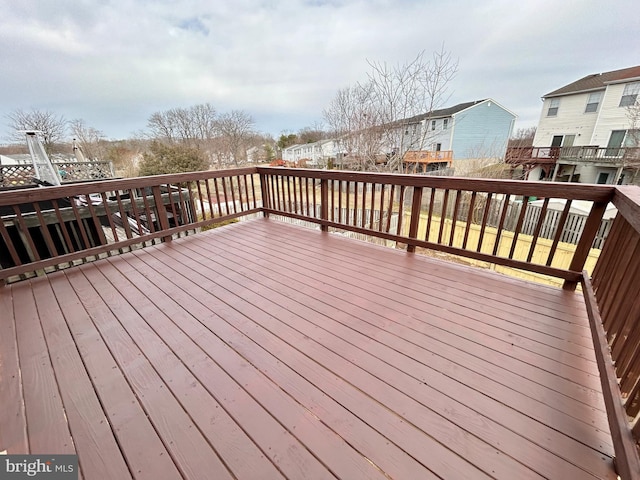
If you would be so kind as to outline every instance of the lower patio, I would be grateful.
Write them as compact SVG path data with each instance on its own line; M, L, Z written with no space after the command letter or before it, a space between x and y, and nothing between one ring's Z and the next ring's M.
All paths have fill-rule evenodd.
M514 279L502 275L262 218L242 222L1 287L0 291L0 449L12 453L78 453L82 479L224 479L318 478L361 479L485 478L615 479L612 442L583 294Z

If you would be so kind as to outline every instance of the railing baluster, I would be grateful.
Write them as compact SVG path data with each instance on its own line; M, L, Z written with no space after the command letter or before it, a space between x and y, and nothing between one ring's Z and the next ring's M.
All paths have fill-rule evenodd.
M371 187L371 193L370 210L369 229L374 229L374 223L375 219L374 215L375 205L375 196L376 188L377 184L374 182Z
M477 192L473 191L472 193L468 211L462 246L462 250L467 248L467 243L469 234L473 221L473 211L474 211Z
M399 210L397 228L396 234L399 236L401 235L403 222L404 212L404 198L406 187L405 185L401 185L400 190L399 201L399 205L398 212Z
M547 259L546 266L551 266L557 247L562 235L571 206L571 200L566 200L565 206L559 220L553 242Z
M508 258L512 259L517 245L517 241L524 219L526 212L529 196L524 196L517 224L515 228L511 245L509 253Z
M0 217L0 235L8 249L12 260L15 266L23 265L19 256L11 239L9 233L4 224L4 220Z
M423 191L422 187L413 187L412 203L410 220L409 231L409 238L416 239L417 237L419 225L421 210L422 197ZM414 244L407 244L407 251L413 253L416 248Z
M38 202L34 202L33 205L40 224L40 228L42 232L46 244L51 256L57 257L59 255L49 231L48 226L45 220ZM1 218L0 222L2 222Z
M455 233L458 213L459 209L460 199L462 192L456 189L455 194L454 209L453 213L451 231L449 241L449 246L453 246L453 244L455 237Z
M121 220L126 236L129 239L133 237L131 229L128 221L128 217L124 209L119 189L115 193L116 195L116 199Z
M80 217L78 209L76 202L74 198L70 198L72 209L83 241L83 245L80 250L89 248L91 247L85 227L81 217Z
M447 206L449 193L449 189L445 189L443 198L443 202L441 212L440 224L439 229L437 243L441 245L447 214Z
M390 189L387 213L387 219L385 231L387 233L389 233L391 228L391 221L393 214L393 203L395 192L395 184L392 184Z
M527 257L527 262L531 262L535 248L542 226L545 222L549 202L549 198L544 198L543 204L533 235L530 248Z
M510 206L510 195L507 194L503 201L501 214L499 223L496 235L492 254L496 257L498 250L499 246L506 216L508 210Z
M429 202L428 215L426 227L425 237L425 241L429 242L431 227L433 216L433 212L435 200L435 196L436 190L434 187L430 187L430 198Z
M207 219L205 207L204 206L203 195L201 187L200 180L198 180L194 183L196 183L197 193L198 191L198 197L202 214L202 220L206 220Z
M484 236L486 229L487 224L490 213L492 197L492 192L488 192L485 203L485 207L483 211L482 223L477 245L476 250L479 254L481 252Z

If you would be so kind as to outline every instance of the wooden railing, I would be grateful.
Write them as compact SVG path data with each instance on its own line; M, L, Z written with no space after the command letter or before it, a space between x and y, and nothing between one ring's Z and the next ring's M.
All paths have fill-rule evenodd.
M451 163L453 160L453 151L450 150L444 151L411 150L406 152L403 158L403 162L408 163L437 163L444 162Z
M12 277L80 260L86 260L157 239L170 240L173 235L244 215L260 212L259 195L255 195L259 187L255 168L206 172L104 181L44 188L15 190L0 193L0 248L2 264L0 282Z
M515 165L540 164L554 164L558 161L611 164L613 166L623 165L630 166L636 166L640 165L640 148L634 147L616 147L580 146L573 146L571 147L511 147L507 149L505 156L505 163Z
M225 171L192 173L0 192L0 252L7 252L0 280L82 259L109 254L134 245L161 239L168 242L176 234L252 213L282 216L319 225L323 231L338 230L375 237L404 245L410 253L420 247L565 279L565 289L572 289L581 281L589 316L619 474L624 479L640 478L640 464L633 435L640 433L640 215L640 190L635 187L603 186L332 171L257 167ZM559 267L555 259L573 200L589 200L593 205L567 268ZM593 274L593 287L584 266L608 203L612 201L619 211ZM553 225L553 238L545 239L539 235L548 220L548 206L551 198L566 199L565 207ZM544 198L539 217L532 234L522 233L529 199ZM521 202L514 224L506 219L514 201Z
M607 204L614 194L612 187L492 180L307 170L257 168L263 180L263 195L265 211L320 224L323 230L331 228L351 231L405 244L410 252L421 247L564 279L566 288L574 288L582 276L582 269L601 222ZM555 255L573 200L592 200L593 205L568 268L559 268ZM537 223L524 252L518 240L522 233L528 200L545 196ZM550 215L547 208L550 197L566 199L565 208L553 226L553 240L540 239L540 231ZM507 231L507 215L514 200L521 200L515 225Z
M616 411L609 419L619 465L626 469L627 457L631 459L632 469L622 478L640 478L640 469L633 460L637 455L636 443L640 438L640 210L640 188L625 186L616 188L613 203L618 209L618 213L592 276L592 286L587 275L584 279L584 291L590 315L594 317L592 323L593 338L600 338L601 355L596 347L597 360L610 372L602 376L604 393L608 411ZM631 419L631 435L628 428L627 418ZM611 425L612 419L618 423ZM606 397L611 392L611 398Z

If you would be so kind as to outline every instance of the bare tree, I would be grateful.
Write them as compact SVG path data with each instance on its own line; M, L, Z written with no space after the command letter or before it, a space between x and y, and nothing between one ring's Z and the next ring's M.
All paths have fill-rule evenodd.
M425 127L415 134L406 128L412 118L418 115L426 115L422 125L426 125L430 113L444 104L448 99L448 85L457 72L458 64L443 47L434 53L431 59L426 58L424 51L408 62L391 65L385 62L369 61L370 70L367 81L339 91L324 114L326 120L345 147L345 155L361 159L360 163L363 168L370 168L376 165L376 160L382 155L386 156L388 168L393 171L402 171L402 160L406 151L426 148L430 131Z
M178 142L199 148L207 141L216 136L216 125L217 113L214 107L210 103L206 103L184 108L175 108L163 111L153 113L149 118L147 124L152 138L172 143Z
M86 122L82 119L74 119L69 122L69 126L74 139L78 144L84 156L88 159L103 159L105 156L105 137L102 132L92 127L86 125Z
M254 119L247 113L240 110L232 110L231 112L225 113L219 116L216 122L216 126L226 151L225 157L233 162L237 166L241 162L246 159L246 152L244 148L247 144L248 140L254 135Z
M9 121L9 127L12 131L9 137L10 141L21 142L25 142L24 130L36 130L42 132L44 144L47 153L54 153L63 141L66 134L67 126L67 121L63 116L59 116L54 113L49 111L32 109L31 111L25 111L21 109L17 109L6 116Z
M508 142L508 147L513 147L518 148L529 147L533 145L533 141L537 130L537 126L530 126L532 127L520 128L515 132L514 132Z

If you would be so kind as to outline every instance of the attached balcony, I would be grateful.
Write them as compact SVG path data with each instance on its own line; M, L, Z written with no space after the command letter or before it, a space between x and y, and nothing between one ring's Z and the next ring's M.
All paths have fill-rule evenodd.
M453 151L449 150L443 151L411 150L404 153L403 161L406 171L413 173L422 173L445 169L451 168L453 163Z
M594 166L617 167L640 167L640 147L617 148L592 146L573 146L571 147L509 147L505 155L505 162L513 166L521 166L528 170L538 167L548 170L557 163L571 165L589 164Z
M0 192L0 280L0 452L11 454L78 454L81 479L297 479L301 478L380 479L464 478L477 479L637 479L640 473L636 440L640 425L640 188L259 167L106 181ZM571 243L567 239L573 201L591 205L584 226ZM605 236L598 237L605 212L611 202L618 212ZM560 212L551 211L558 199L564 202Z

